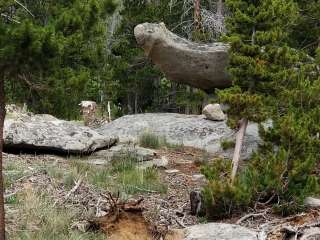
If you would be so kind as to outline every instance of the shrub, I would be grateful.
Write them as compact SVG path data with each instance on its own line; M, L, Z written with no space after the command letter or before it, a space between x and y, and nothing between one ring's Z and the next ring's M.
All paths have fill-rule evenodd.
M217 219L227 217L231 215L235 210L241 210L246 208L250 204L252 196L250 190L243 183L238 181L231 185L230 179L231 167L232 165L230 160L221 159L217 159L212 163L201 168L201 171L206 177L209 181L207 185L203 189L202 193L204 200L205 207L207 218L212 219Z
M309 131L310 127L305 119L300 121L292 116L288 117L283 116L274 128L263 134L266 142L239 173L235 182L232 186L230 180L231 164L222 160L216 161L211 165L202 168L202 172L210 182L203 189L204 201L208 218L213 219L225 217L229 216L238 211L241 211L253 206L257 202L264 204L270 204L273 208L274 212L284 216L295 213L304 209L303 201L306 197L320 194L319 181L316 164L319 157L318 152L320 141L312 136ZM275 137L281 142L281 146L275 147L273 144ZM273 141L270 142L266 141L269 139ZM301 118L301 112L298 117Z
M225 140L221 141L221 146L223 150L227 150L235 147L235 141L229 140Z

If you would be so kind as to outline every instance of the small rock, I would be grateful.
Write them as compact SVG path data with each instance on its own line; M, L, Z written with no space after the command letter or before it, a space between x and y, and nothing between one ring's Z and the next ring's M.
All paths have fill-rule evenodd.
M170 170L165 170L165 173L170 174L174 174L180 172L179 170L175 169L168 169Z
M80 232L84 233L88 232L89 229L91 225L88 221L84 220L84 221L77 222L73 224L72 223L71 229L80 231Z
M101 166L106 165L110 163L110 161L106 161L105 159L91 159L86 162L87 163L92 165Z
M158 167L159 168L166 168L169 163L168 159L167 158L163 156L163 157L160 158L162 159L155 159L153 160L154 166Z
M100 210L96 213L96 217L98 218L106 216L108 213L106 211Z
M143 170L149 168L153 167L160 168L166 168L167 164L168 166L168 162L167 158L163 157L160 158L162 159L155 159L151 161L147 161L141 162L138 166L138 168Z
M304 231L303 236L302 235L301 240L319 240L320 238L320 228L316 227L315 228L311 228Z
M140 163L139 163L137 167L138 169L143 170L147 170L145 169L150 168L154 167L154 162L152 161L145 161Z
M192 177L192 178L194 181L198 181L205 180L205 176L202 174L194 174Z
M224 121L226 119L226 115L223 112L221 108L220 104L209 104L203 109L203 113L206 117L207 119L215 121Z
M118 158L127 155L133 156L137 158L138 160L143 161L150 161L154 159L152 158L155 158L157 154L156 152L150 149L140 147L132 145L126 144L120 144L115 146L114 146L107 150L103 150L95 153L91 156L94 158L100 158L104 159L111 160L114 158Z
M237 225L221 223L209 223L207 224L201 224L192 226L185 229L185 236L184 240L258 240L256 232L244 227Z
M317 208L319 208L320 206L320 199L311 197L307 197L304 202L304 205L308 207Z

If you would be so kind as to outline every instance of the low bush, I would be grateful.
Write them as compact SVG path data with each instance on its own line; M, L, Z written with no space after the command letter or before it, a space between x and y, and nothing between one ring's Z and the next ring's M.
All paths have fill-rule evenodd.
M274 212L284 216L295 213L304 209L303 200L309 196L315 196L320 194L318 170L317 169L317 161L319 157L320 141L311 134L312 128L312 121L302 120L302 112L297 115L282 116L281 120L277 121L273 129L270 129L262 134L266 142L238 173L236 180L232 185L230 181L231 164L222 160L216 161L210 165L202 168L202 172L210 182L203 189L203 194L208 218L220 218L229 216L236 212L244 210L259 203L264 206L269 205L273 207ZM276 147L274 146L275 138L277 143L282 146Z

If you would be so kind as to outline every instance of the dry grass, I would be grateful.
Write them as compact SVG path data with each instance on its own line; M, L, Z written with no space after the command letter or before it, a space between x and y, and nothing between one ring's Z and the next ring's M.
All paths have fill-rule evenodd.
M30 186L26 186L25 191L19 194L17 202L12 206L15 211L7 213L8 239L21 240L80 240L84 239L91 240L99 240L106 239L105 235L101 233L81 233L70 229L71 224L76 214L70 209L55 207L51 199L47 196L33 190Z
M120 196L124 199L129 198L134 195L146 192L153 192L166 193L167 187L161 181L158 171L154 168L143 169L139 168L140 162L135 158L129 155L119 159L115 159L107 166L97 166L90 164L84 159L75 158L71 159L56 158L51 156L15 156L5 157L5 179L7 183L7 189L10 193L18 190L18 193L6 199L7 225L8 239L35 240L65 240L63 239L80 240L84 239L93 240L107 239L105 233L82 233L71 229L72 223L79 221L84 214L75 206L55 204L57 193L63 191L67 192L74 187L75 181L82 177L84 185L97 190L116 192L120 191Z

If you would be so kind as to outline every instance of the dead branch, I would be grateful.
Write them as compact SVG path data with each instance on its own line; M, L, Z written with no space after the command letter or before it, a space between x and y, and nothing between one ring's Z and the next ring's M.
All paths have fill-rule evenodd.
M77 190L81 185L83 181L83 177L81 176L77 182L76 182L74 187L68 192L64 199L62 203L66 202L72 194L76 192ZM56 205L58 202L58 200L55 201L53 206L57 206Z
M20 24L21 22L13 18L6 14L2 13L1 12L0 16L3 17L9 21Z
M65 198L65 202L71 195L72 194L77 191L77 190L80 186L82 184L83 178L84 177L80 177L78 181L77 181L75 186L69 191Z
M235 179L239 165L241 152L242 147L246 130L248 124L248 120L246 119L242 119L240 122L240 127L236 137L236 144L233 157L232 164L233 165L231 178L231 182L233 183Z
M236 223L236 224L240 224L244 221L250 218L259 217L261 217L262 216L263 218L270 209L266 209L266 210L260 213L254 213L248 214L240 218Z
M33 17L34 17L34 16L30 10L25 6L17 0L14 0L14 2L18 4L20 6L28 13Z

